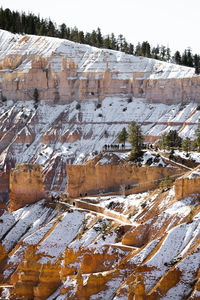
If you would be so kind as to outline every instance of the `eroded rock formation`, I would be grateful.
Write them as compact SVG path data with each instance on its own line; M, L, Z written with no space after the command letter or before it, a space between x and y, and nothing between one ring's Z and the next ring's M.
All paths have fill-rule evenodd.
M180 178L177 179L175 183L175 191L176 199L179 200L193 194L200 194L200 170L199 165L198 167L191 171L186 173L185 175Z
M171 297L175 299L199 299L199 270L200 266L199 247L199 203L198 198L192 197L176 201L174 187L165 192L158 190L151 192L123 197L104 197L102 207L111 211L113 215L111 219L96 212L72 209L65 211L59 210L55 219L55 210L49 207L49 202L35 203L29 207L32 218L26 219L27 207L21 209L17 212L5 212L1 217L2 232L0 232L2 243L9 251L8 256L3 249L6 261L2 267L2 281L7 285L11 295L19 299L45 299L50 296L56 299L63 297L67 299L111 299L145 299L150 300L165 299ZM121 230L125 222L115 217L114 213L117 209L130 222L126 230ZM12 215L18 218L16 224L12 222ZM192 221L187 222L192 208ZM34 209L41 213L37 216L33 213ZM16 227L19 232L20 239L16 235ZM122 245L120 241L124 242L129 245ZM14 240L12 244L10 240L11 236ZM9 218L10 222L5 222Z
M18 209L28 204L30 204L47 197L44 190L44 185L42 180L41 167L42 166L30 164L19 164L16 168L11 170L10 175L10 191L11 189L10 198L10 211L13 211Z
M194 69L158 61L142 57L136 57L115 51L100 49L60 39L46 37L14 35L5 31L1 30L1 40L4 51L1 55L0 61L1 77L0 87L2 99L6 97L15 100L29 100L34 98L34 88L38 89L40 99L47 99L57 103L66 103L75 100L91 99L97 97L100 101L104 99L106 95L113 95L126 94L131 95L137 98L144 98L151 102L174 103L196 101L200 101L199 77L194 77ZM28 46L29 55L26 50Z
M160 180L164 179L168 175L175 175L181 173L181 169L169 167L151 167L147 166L139 167L118 160L113 159L110 163L106 162L106 158L101 153L98 156L82 165L67 165L68 182L67 189L68 196L72 198L88 195L95 195L103 193L124 193L127 195L133 193L142 192L154 188L159 184ZM112 158L116 158L114 154Z

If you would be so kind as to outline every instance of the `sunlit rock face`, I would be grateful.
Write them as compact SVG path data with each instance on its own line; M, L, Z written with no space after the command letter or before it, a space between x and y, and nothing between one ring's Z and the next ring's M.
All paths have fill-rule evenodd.
M188 172L183 176L177 179L175 183L175 191L176 199L179 200L183 198L187 197L194 194L199 194L200 192L200 170L199 166L197 167L191 171Z
M110 153L104 153L97 156L83 164L79 165L67 165L68 183L66 191L69 197L72 198L88 195L95 195L103 193L108 193L112 194L124 192L126 195L141 192L154 188L158 185L158 180L167 176L183 173L183 169L170 166L163 166L158 164L154 166L146 166L139 167L126 162L125 160L120 159L117 155Z
M29 100L34 97L34 88L38 89L40 99L47 99L57 103L66 103L74 100L93 99L95 96L100 102L108 95L130 94L137 98L141 97L154 102L168 103L187 102L195 101L199 100L200 91L199 86L199 77L193 77L195 69L176 65L142 57L137 57L116 51L96 48L56 38L14 34L1 30L0 33L0 59L1 81L2 96L15 100Z
M27 164L19 164L16 168L11 170L10 175L10 191L11 189L10 198L10 211L13 211L18 209L28 204L30 204L38 201L46 197L44 190L44 185L42 179L41 168L39 165Z

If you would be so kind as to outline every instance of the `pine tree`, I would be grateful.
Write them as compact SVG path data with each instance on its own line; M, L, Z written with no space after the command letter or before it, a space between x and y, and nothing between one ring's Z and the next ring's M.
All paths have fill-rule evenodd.
M199 117L198 122L197 129L195 131L195 136L197 137L196 140L196 144L199 152L200 150L200 119Z
M171 51L169 47L167 47L166 52L166 61L169 62L170 62L171 56Z
M96 35L97 37L97 46L98 48L102 48L103 44L103 39L100 28L98 26Z
M82 31L81 30L78 34L78 42L82 44L86 43L85 42L84 32Z
M196 146L199 153L200 151L200 135L198 135L196 141Z
M64 39L66 34L66 26L63 22L60 26L59 37Z
M77 27L74 27L71 31L71 40L75 42L79 42L79 33Z
M118 46L120 51L123 51L124 43L124 38L122 34L121 33L118 37Z
M34 89L33 97L36 103L38 103L39 99L39 93L37 88Z
M193 57L191 51L191 50L189 47L187 50L187 66L192 67L193 67Z
M150 45L146 40L144 43L143 41L141 48L141 52L142 56L149 57L151 57L151 49Z
M142 54L141 45L139 42L136 46L135 53L136 56L141 56Z
M128 134L125 127L124 127L120 133L118 137L118 141L119 143L123 143L125 147L125 142L126 142L128 138Z
M93 30L91 34L90 42L92 46L96 46L97 44L97 34L95 30Z
M129 54L134 54L134 46L131 42L129 45Z
M200 74L200 56L196 54L194 56L194 62L195 72L196 74Z
M160 59L164 61L166 60L166 47L162 45L160 49Z
M110 43L111 49L116 50L118 49L117 43L114 33L112 33L110 39Z
M111 41L109 35L105 38L104 37L103 46L103 47L107 49L111 49Z
M152 57L152 58L157 59L159 59L159 56L160 48L158 44L157 46L152 48L152 55L151 53Z
M191 150L191 141L189 137L186 137L183 141L182 146L182 150L186 152L188 154Z
M129 158L133 161L137 159L142 156L143 138L141 130L141 126L134 121L130 122L128 129L129 138L128 139L129 142L132 146L132 150Z
M182 143L182 138L178 136L178 134L176 130L170 130L168 133L164 133L162 137L162 139L160 143L161 147L165 149L167 148L168 149L178 148L181 147Z
M176 51L174 55L174 57L175 63L180 65L182 61L181 55L179 51Z
M85 42L87 45L91 45L91 34L87 32L85 36Z

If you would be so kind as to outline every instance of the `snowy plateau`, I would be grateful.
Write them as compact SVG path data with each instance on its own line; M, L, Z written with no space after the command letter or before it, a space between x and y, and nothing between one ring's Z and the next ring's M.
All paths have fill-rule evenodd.
M176 299L200 299L200 198L196 192L177 201L176 196L176 184L167 189L158 189L135 194L86 197L88 208L75 207L63 202L57 202L45 199L11 212L4 207L9 201L9 172L20 163L40 164L42 169L42 176L46 192L56 194L66 191L68 177L65 165L80 165L100 152L106 144L115 144L120 131L132 121L139 122L146 142L153 143L171 129L177 130L180 136L194 138L200 115L200 77L196 75L194 69L143 57L137 57L112 50L100 49L56 38L14 34L0 29L0 201L0 286L0 299L102 299L106 300L133 299ZM195 185L200 176L199 168L187 172L185 178ZM196 163L200 162L199 153L193 154ZM144 157L144 164L152 156L147 152ZM166 163L161 159L158 164L165 168ZM34 93L37 88L39 99L35 99ZM104 159L101 162L104 167L108 162ZM179 153L183 158L185 153Z

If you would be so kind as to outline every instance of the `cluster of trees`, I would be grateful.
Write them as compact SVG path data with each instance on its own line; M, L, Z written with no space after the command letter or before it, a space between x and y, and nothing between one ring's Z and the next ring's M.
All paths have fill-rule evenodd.
M200 55L196 54L193 55L191 50L192 49L188 48L182 54L178 51L175 52L174 57L174 62L177 64L186 66L190 67L194 67L195 69L196 74L200 74Z
M159 147L163 149L172 150L177 149L185 151L187 154L191 151L200 151L200 120L199 118L197 128L195 132L195 139L192 140L188 137L184 138L184 139L179 136L176 130L171 130L167 133L164 133L161 140L159 144ZM144 147L143 142L143 138L141 128L141 126L134 121L131 121L128 127L128 133L125 127L123 128L118 137L118 142L123 144L124 146L126 141L127 141L131 144L132 148L129 158L132 161L136 161L140 160L141 156L143 155L143 151L142 150Z
M135 161L139 159L143 154L142 150L143 146L143 138L141 128L141 126L134 121L131 121L128 127L128 132L127 132L125 127L123 128L118 137L118 141L119 143L123 143L125 146L125 142L128 140L129 143L131 144L132 148L129 158L131 161Z
M198 127L195 133L195 138L196 139L192 140L188 137L187 137L184 139L181 138L178 134L176 130L171 130L163 135L161 140L160 143L159 147L165 149L172 150L175 148L181 149L182 150L188 153L193 150L194 151L200 151L200 121L199 119L198 126Z
M191 67L195 67L196 73L200 74L200 55L195 54L193 55L190 49L185 50L183 54L176 50L175 55L171 55L171 49L162 45L151 46L147 40L134 46L132 43L128 43L123 35L121 33L117 38L113 33L107 36L103 36L100 29L94 30L91 33L87 32L85 33L74 26L74 28L67 27L64 23L58 26L50 18L48 19L41 18L31 13L28 14L24 13L20 13L16 11L12 11L6 7L5 11L1 6L0 13L0 28L15 33L21 33L55 37L66 39L84 44L86 44L100 48L119 50L126 53L141 56L158 59L163 61L172 62Z

